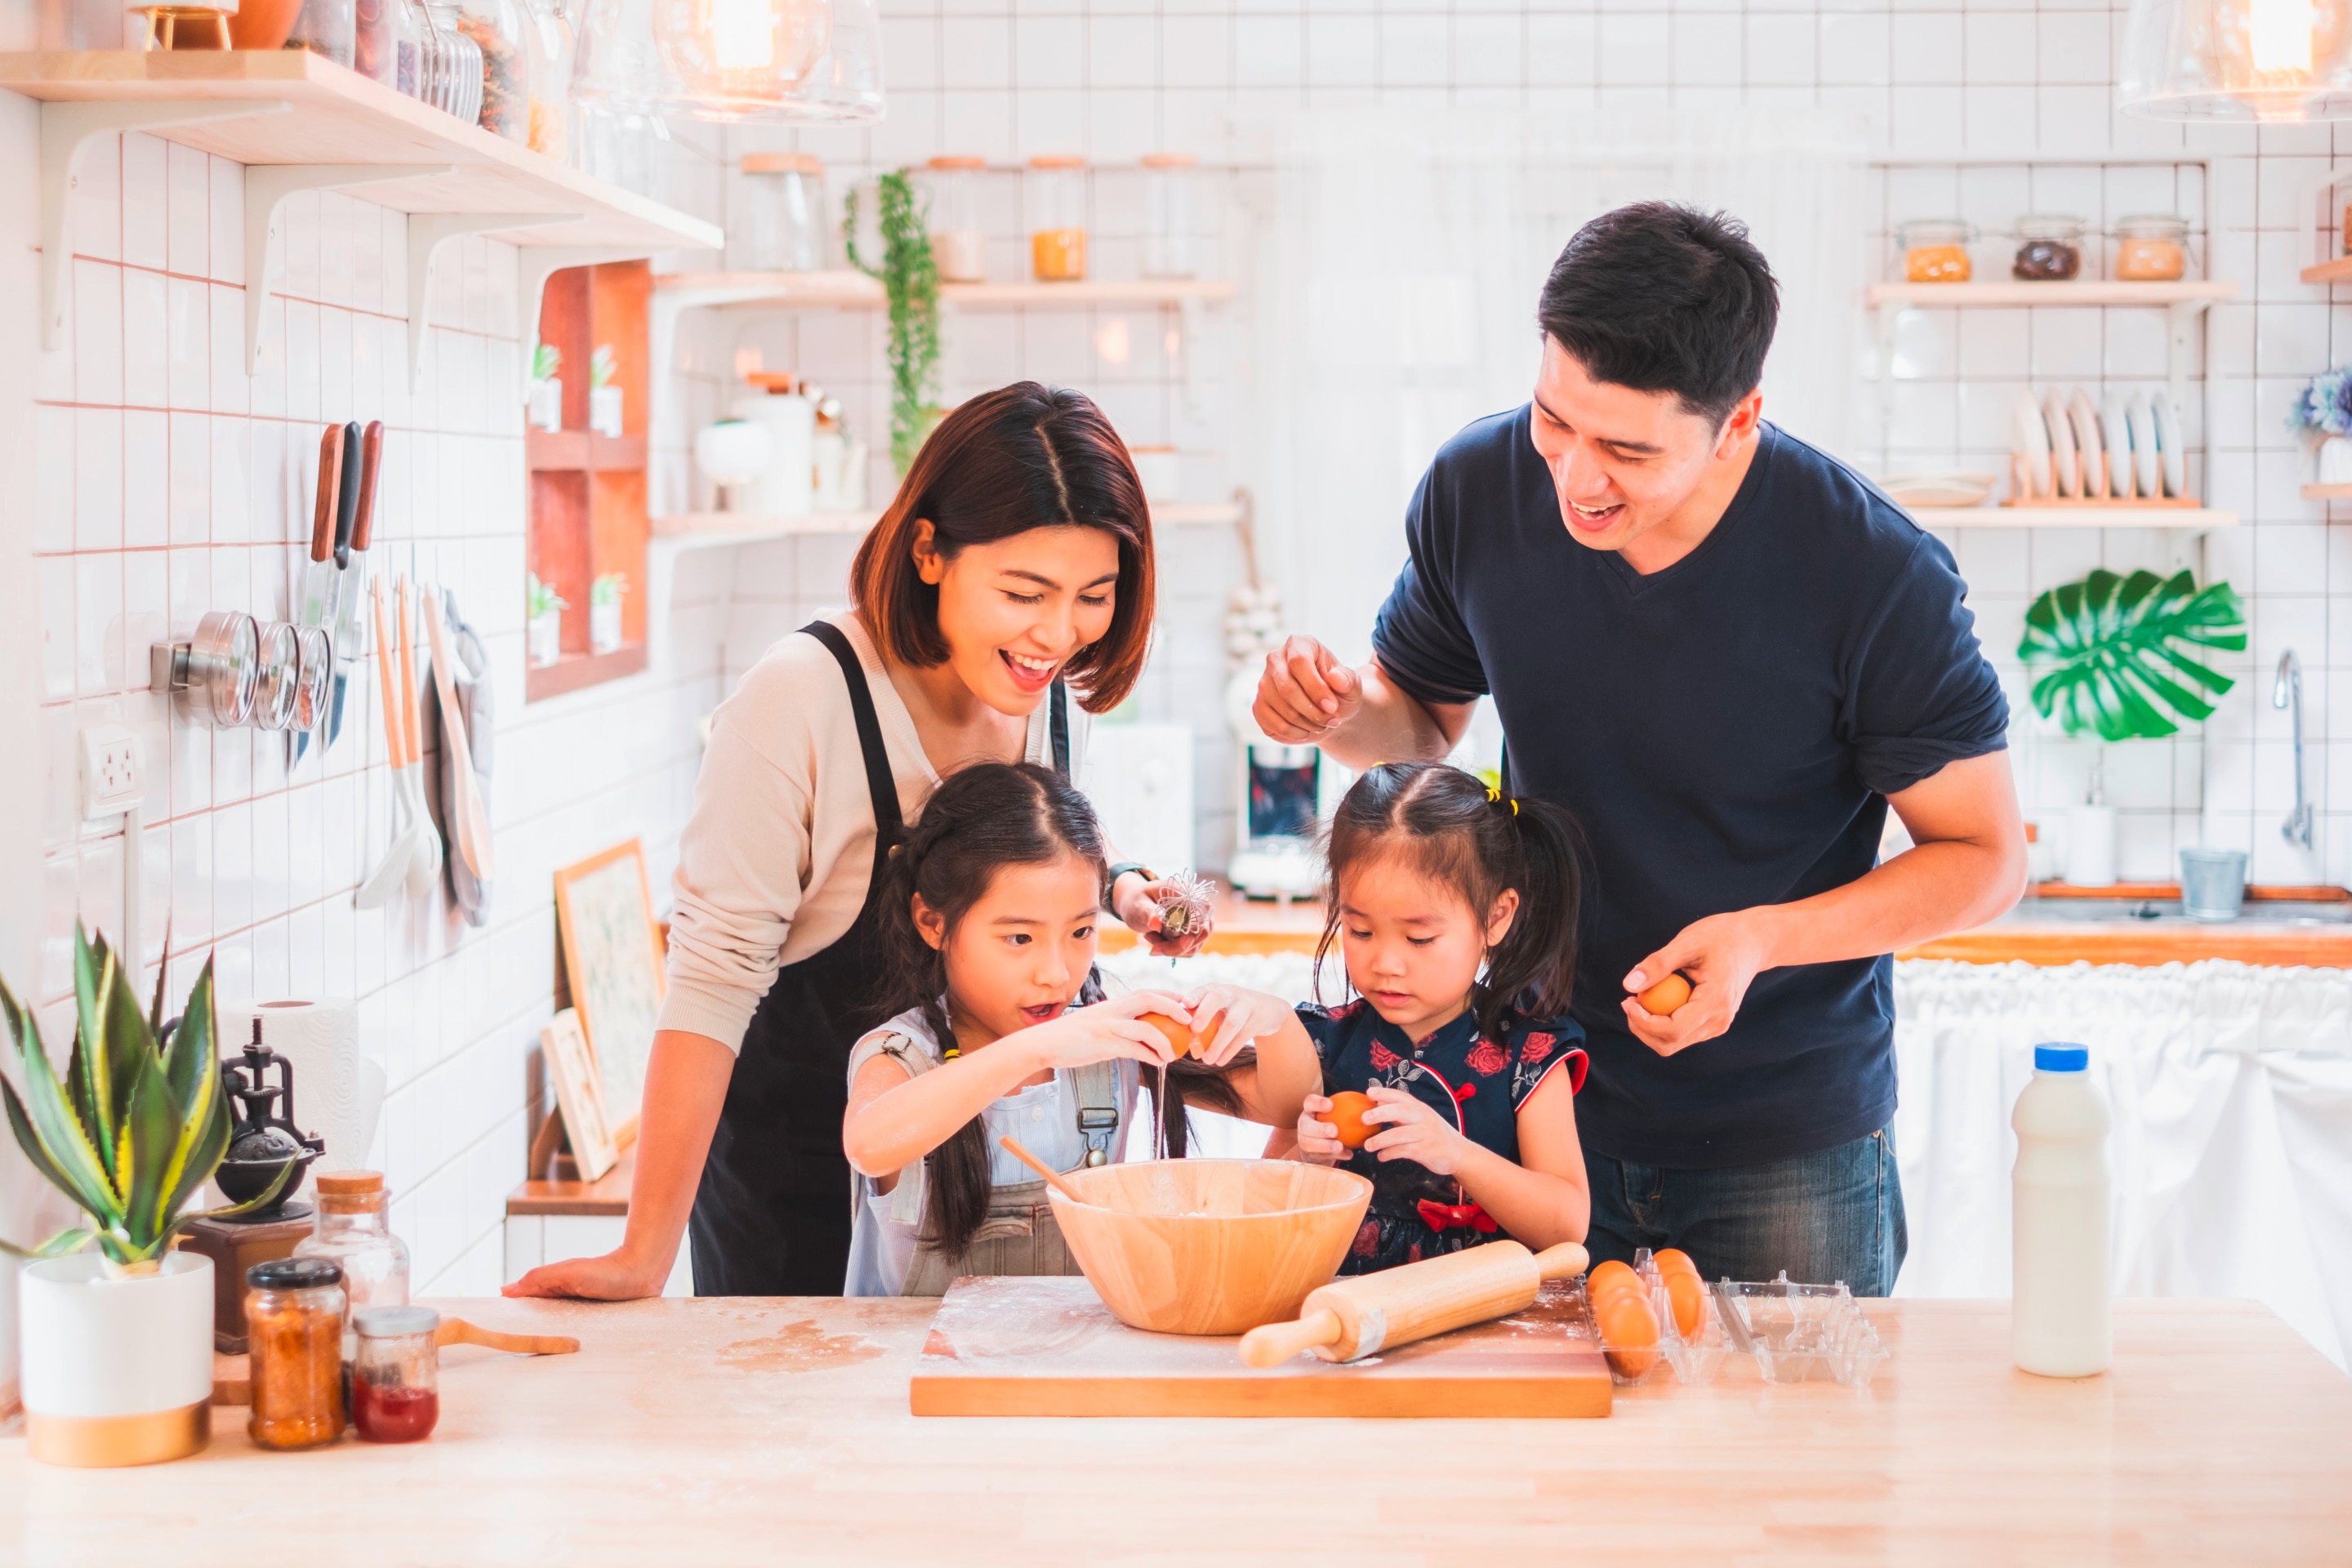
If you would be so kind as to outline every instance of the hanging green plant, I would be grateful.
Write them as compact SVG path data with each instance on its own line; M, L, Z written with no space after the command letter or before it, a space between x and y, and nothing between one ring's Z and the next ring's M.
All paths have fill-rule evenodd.
M2186 570L2167 580L2142 569L2125 577L2103 569L2040 595L2027 612L2018 655L2037 676L2031 697L2042 717L2056 718L2068 735L2093 733L2105 742L2175 734L2179 721L2201 721L2215 710L2195 687L2218 697L2235 683L2190 655L2194 649L2241 651L2248 646L2242 603L2227 583L2199 588Z
M927 227L927 204L919 197L909 170L902 169L882 175L877 183L877 204L882 250L879 265L871 265L860 256L857 237L859 192L853 186L845 196L843 229L850 263L884 284L888 313L888 362L892 379L891 453L895 472L904 477L917 451L942 413L933 402L940 349L938 323L939 278Z

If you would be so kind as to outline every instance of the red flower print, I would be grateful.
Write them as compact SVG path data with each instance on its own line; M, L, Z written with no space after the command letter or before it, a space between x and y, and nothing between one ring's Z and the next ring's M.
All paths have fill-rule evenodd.
M1533 1063L1541 1061L1549 1056L1556 1044L1556 1036L1541 1033L1529 1033L1521 1048L1520 1058L1523 1062Z
M1395 1067L1402 1059L1397 1054L1381 1044L1375 1042L1370 1048L1370 1062L1375 1071L1386 1071Z
M1508 1064L1509 1058L1504 1049L1491 1040L1484 1040L1468 1053L1466 1059L1472 1069L1482 1076L1492 1076L1503 1070Z
M1376 1255L1379 1242L1379 1228L1376 1222L1367 1219L1360 1227L1350 1247L1352 1256L1368 1258Z

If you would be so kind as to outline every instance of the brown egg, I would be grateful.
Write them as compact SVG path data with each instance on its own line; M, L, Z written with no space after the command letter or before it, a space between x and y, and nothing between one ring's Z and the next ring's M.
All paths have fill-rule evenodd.
M1631 1268L1621 1261L1608 1260L1593 1266L1588 1273L1586 1282L1588 1298L1597 1310L1605 1300L1622 1291L1629 1291L1638 1294L1645 1293L1640 1279Z
M1655 1016L1670 1016L1683 1006L1692 996L1693 987L1689 980L1677 970L1639 994L1637 999L1643 1009Z
M1343 1091L1331 1096L1331 1109L1318 1119L1335 1126L1342 1144L1350 1149L1359 1149L1384 1124L1368 1123L1363 1119L1364 1113L1372 1108L1374 1103L1368 1095L1355 1091Z
M1169 1016L1157 1014L1140 1015L1140 1021L1152 1026L1164 1036L1175 1056L1183 1057L1190 1053L1194 1042L1193 1030Z

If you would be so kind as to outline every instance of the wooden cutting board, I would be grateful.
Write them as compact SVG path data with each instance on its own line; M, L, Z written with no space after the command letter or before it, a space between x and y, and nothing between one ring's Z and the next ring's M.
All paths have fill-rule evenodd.
M1132 1416L1592 1417L1612 1412L1611 1379L1573 1284L1551 1284L1527 1311L1342 1365L1304 1355L1276 1368L1254 1372L1239 1361L1237 1338L1161 1335L1131 1329L1115 1319L1083 1278L992 1278L959 1279L943 1300L910 1383L910 1407L915 1415Z

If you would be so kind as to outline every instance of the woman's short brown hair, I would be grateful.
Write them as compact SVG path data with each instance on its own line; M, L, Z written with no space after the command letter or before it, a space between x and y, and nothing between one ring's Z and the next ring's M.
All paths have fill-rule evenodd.
M952 410L923 444L892 502L866 535L851 567L851 592L859 617L887 660L919 668L939 666L950 653L938 624L938 588L921 582L912 557L919 520L932 522L937 550L948 557L970 545L992 542L1038 528L1074 525L1103 529L1118 540L1118 569L1113 619L1108 633L1068 660L1064 671L1087 711L1108 711L1134 689L1148 654L1154 610L1154 563L1149 508L1125 444L1095 404L1078 392L1023 382L971 398Z

